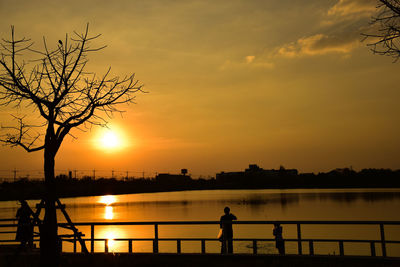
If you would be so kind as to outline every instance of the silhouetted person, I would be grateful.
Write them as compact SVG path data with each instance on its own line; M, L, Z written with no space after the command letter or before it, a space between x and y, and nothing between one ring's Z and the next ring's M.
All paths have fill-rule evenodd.
M278 248L279 254L285 255L285 246L282 234L283 230L282 225L281 227L279 223L275 223L274 225L273 234L275 236L276 246L277 250Z
M220 228L222 229L221 252L223 254L229 253L233 253L233 235L232 220L237 220L236 216L230 213L230 208L225 206L224 211L225 214L220 218Z
M16 216L18 223L16 236L16 240L21 242L20 247L23 249L27 248L26 247L27 242L30 248L33 244L33 223L31 218L32 212L32 211L25 200L20 200L21 206L17 211Z

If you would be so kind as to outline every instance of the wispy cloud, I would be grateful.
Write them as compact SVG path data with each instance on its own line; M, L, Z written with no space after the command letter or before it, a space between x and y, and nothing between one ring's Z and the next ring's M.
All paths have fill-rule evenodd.
M240 60L226 60L219 69L221 70L237 69L244 68L257 68L272 69L275 67L274 63L267 60L263 57L258 57L253 55L249 55Z
M318 55L322 55L330 53L337 53L346 54L359 45L359 38L349 38L349 36L331 35L321 34L317 34L312 36L301 38L295 42L285 45L278 50L278 54L285 57L310 56Z
M253 62L255 58L255 56L247 56L245 57L246 63L248 63L249 64Z
M334 53L338 54L349 55L351 51L360 46L360 34L364 27L368 26L368 21L372 14L376 9L376 2L373 0L340 0L325 12L325 16L321 21L321 26L318 32L312 35L302 37L295 41L283 45L277 49L277 55L290 58L308 56L313 56L330 54Z
M370 16L372 12L374 12L376 8L377 2L376 0L339 0L335 5L328 10L327 15L332 17L335 16L342 17L352 16L363 17L367 16L368 17Z

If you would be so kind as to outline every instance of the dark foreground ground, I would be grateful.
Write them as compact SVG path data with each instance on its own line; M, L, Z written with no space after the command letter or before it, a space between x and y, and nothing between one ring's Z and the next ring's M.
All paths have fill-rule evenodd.
M99 253L88 255L64 253L61 259L61 266L86 267L90 266L101 267L117 267L140 266L148 267L153 266L169 266L178 267L182 266L197 267L213 267L230 266L228 267L243 266L255 267L262 266L274 267L283 266L319 266L323 267L338 266L343 267L396 266L400 266L400 259L392 258L350 257L326 256L296 256L260 255L242 255L238 254L232 255L206 254L208 255L194 254L123 254L109 254ZM39 266L39 255L18 254L12 253L0 253L0 267L34 267Z

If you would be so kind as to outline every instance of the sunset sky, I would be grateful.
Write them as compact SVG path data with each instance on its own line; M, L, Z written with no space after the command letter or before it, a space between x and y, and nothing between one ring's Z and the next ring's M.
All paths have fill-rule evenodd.
M94 44L108 46L90 57L89 69L102 75L110 65L114 73L121 76L134 72L148 93L138 93L135 104L122 107L126 112L122 116L117 114L110 122L111 137L117 144L118 150L103 144L105 131L99 127L87 132L73 131L78 140L65 139L56 159L56 170L110 170L178 173L183 167L196 177L211 175L221 171L239 171L254 163L266 169L277 168L281 165L304 172L316 172L351 166L357 170L364 168L400 168L400 74L400 62L394 63L392 58L372 54L359 33L368 31L369 23L376 10L377 1L363 0L259 0L202 1L184 0L55 1L0 0L0 37L8 38L11 24L15 26L17 36L25 36L35 41L35 48L41 48L43 35L54 48L59 39L65 39L65 33L82 32L88 22L92 34L103 34ZM0 147L0 171L15 169L42 170L42 152L28 153L19 148ZM12 124L11 107L0 107L1 125Z

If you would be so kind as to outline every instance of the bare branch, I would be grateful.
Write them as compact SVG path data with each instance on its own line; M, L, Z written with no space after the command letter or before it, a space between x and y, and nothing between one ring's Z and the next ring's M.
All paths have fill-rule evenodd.
M22 118L16 118L18 126L2 128L15 133L3 136L2 142L8 145L21 147L30 152L42 149L52 148L55 156L65 136L71 135L71 129L81 127L88 128L92 125L106 125L108 119L116 112L123 112L117 107L121 104L133 103L137 93L142 91L143 85L140 85L133 74L122 78L116 76L111 78L111 68L108 69L104 75L100 76L85 71L88 61L87 57L89 53L103 50L106 46L92 47L91 43L102 35L89 36L89 24L82 33L75 32L72 38L66 35L64 41L58 40L52 46L43 36L43 46L41 50L33 49L30 40L25 38L17 39L14 35L14 28L12 27L10 40L3 39L0 43L0 105L14 105L19 108L23 105L34 108L46 123L41 126L41 133L32 135L30 130L35 126L23 123ZM28 64L18 58L29 52L40 57ZM40 141L45 142L41 145L35 146ZM45 135L44 141L38 137ZM30 64L34 64L29 70Z
M36 142L40 139L41 135L40 133L35 133L35 136L32 137L30 133L33 128L40 128L45 125L28 125L23 122L24 117L19 117L13 116L14 120L18 121L17 122L17 126L1 126L2 130L6 129L11 130L15 132L14 134L8 133L0 137L0 142L13 147L16 146L22 147L24 149L28 152L32 152L37 151L44 149L44 145L36 146Z
M393 57L395 62L400 58L400 0L379 0L380 4L378 6L379 12L377 16L372 19L371 24L372 32L362 34L364 38L363 40L371 40L367 45L373 53L380 55L384 55L388 56Z

